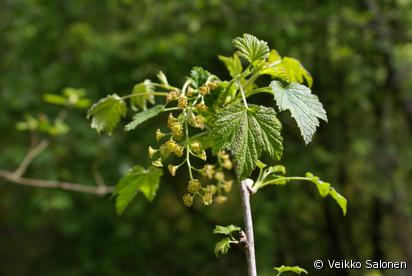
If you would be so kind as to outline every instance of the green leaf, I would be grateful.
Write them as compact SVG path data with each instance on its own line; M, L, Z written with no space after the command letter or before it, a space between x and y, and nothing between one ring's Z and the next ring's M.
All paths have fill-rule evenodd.
M242 72L243 69L242 66L239 56L237 53L234 53L232 57L221 56L221 55L218 56L219 60L223 62L229 72L230 76L234 78L235 77Z
M346 215L347 211L347 201L345 197L344 197L340 194L333 188L331 188L330 193L329 193L331 197L335 200L340 207L344 215Z
M313 79L310 74L302 65L298 60L290 57L284 57L281 61L279 58L281 57L276 53L271 52L269 56L267 64L271 66L260 71L260 74L264 74L269 75L274 78L282 80L288 83L295 82L302 84L306 84L308 87L312 87L313 83Z
M227 253L230 247L230 243L231 241L229 237L223 239L217 243L216 243L214 251L216 256L222 255Z
M243 37L238 37L233 40L233 46L239 50L239 54L245 58L251 63L256 61L263 60L267 58L269 54L269 48L266 41L260 40L254 36L249 34L244 34Z
M273 50L270 50L267 62L269 63L267 64L272 64L280 62L282 59L280 55L276 50L272 49Z
M119 122L122 117L125 117L127 110L126 104L117 94L113 94L106 97L100 100L91 107L88 112L87 118L92 119L91 126L92 128L96 129L99 133L103 131L108 132L110 136L113 130Z
M86 93L84 89L80 89L72 88L68 87L63 90L63 95L55 94L47 94L43 95L43 100L48 103L52 104L61 105L83 109L89 107L91 103L89 99L85 97Z
M164 105L156 105L154 107L144 111L137 113L133 116L133 120L125 126L125 131L129 131L134 129L139 125L145 121L154 117L161 113L164 109Z
M344 215L346 215L347 211L347 201L345 197L344 197L340 194L332 187L330 183L322 181L319 177L315 176L311 173L307 171L306 176L311 182L315 184L318 190L319 194L323 197L325 197L329 195L334 199L341 209Z
M270 85L272 89L279 111L290 110L292 117L295 119L306 144L308 144L312 139L317 127L319 126L319 118L327 122L327 116L322 104L316 95L312 94L310 89L303 85L294 82L285 86L279 81L272 81Z
M151 81L147 79L144 82L136 84L133 89L132 93L134 96L130 99L133 110L139 108L143 110L147 109L147 102L154 104L154 96L152 95L140 95L139 97L139 94L144 94L153 93L154 91L154 87Z
M67 104L67 100L66 97L60 95L54 94L47 94L43 95L43 100L48 103L52 104L61 105L65 105Z
M117 184L114 193L116 197L116 210L119 215L123 213L126 208L140 190L148 200L151 201L153 200L156 194L157 190L159 186L160 179L163 173L162 170L154 167L149 167L147 170L140 166L135 166L124 176L120 180Z
M280 275L285 272L293 272L300 275L301 273L308 274L308 272L304 269L298 266L292 266L294 267L289 266L285 266L283 265L279 267L274 267L274 271L275 269L278 273L277 276Z
M233 232L237 232L241 231L241 228L237 226L233 225L223 226L216 225L214 230L213 231L214 234L216 234L231 235Z
M201 67L197 66L192 68L189 79L190 78L192 81L192 83L195 88L198 88L207 82L208 78L211 76L210 72L209 72Z
M256 166L256 163L263 152L269 153L270 157L280 159L283 151L282 138L280 133L281 129L281 125L273 108L269 108L255 105L251 105L247 108L240 104L225 108L218 114L212 130L213 150L215 154L220 150L225 149L230 151L234 158L236 174L241 179L248 177Z

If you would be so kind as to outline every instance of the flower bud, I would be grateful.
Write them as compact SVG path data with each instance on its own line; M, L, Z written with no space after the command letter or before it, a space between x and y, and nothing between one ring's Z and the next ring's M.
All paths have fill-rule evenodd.
M223 181L224 179L224 174L221 172L216 172L214 176L214 178L218 181Z
M191 116L188 121L190 125L194 126L192 127L203 129L204 127L204 118L202 116L198 115L196 116Z
M193 194L199 191L201 186L200 181L197 179L191 179L188 183L187 189L189 193Z
M208 88L209 86L210 90L213 90L217 88L218 86L219 85L215 82L212 82L208 83Z
M157 129L156 132L156 138L157 142L160 142L158 141L166 135L159 130L161 129Z
M165 144L167 151L170 153L174 152L177 146L177 143L173 140L168 140Z
M204 96L210 93L210 88L208 86L204 85L202 85L199 89L199 93Z
M171 90L171 92L170 90L166 97L167 101L170 102L178 99L179 93L179 92L175 90Z
M208 192L205 193L203 197L203 203L206 207L207 206L211 205L213 201L213 197L212 193L208 191Z
M178 120L174 117L172 113L170 113L168 117L168 122L167 122L169 130L170 128L171 130L172 125L178 122Z
M181 139L183 135L183 126L178 122L174 123L173 123L170 128L172 133L173 137L177 139Z
M220 196L215 197L215 202L219 204L222 204L227 201L227 197L225 196L220 195Z
M200 142L198 141L193 141L192 143L191 141L190 148L191 149L193 153L197 154L201 153L202 149L202 146Z
M200 154L197 155L199 158L205 161L207 160L207 158L206 151L204 150L202 150Z
M190 207L193 205L193 197L189 194L185 194L183 197L183 202L185 206Z
M183 109L187 107L187 97L183 95L181 95L178 100L178 107L181 109Z
M206 106L204 103L198 103L200 104L196 104L195 108L200 111L204 112L208 110L207 104Z
M195 92L191 86L189 86L186 91L186 93L188 97L192 97L195 93Z
M157 150L153 149L150 145L148 148L148 153L150 158L153 158L154 154L157 153Z
M176 172L176 171L178 168L178 166L175 166L170 164L169 163L168 168L169 171L172 176L175 176Z
M208 179L212 179L215 171L214 169L214 165L207 164L203 167L202 171L202 175L207 177Z
M152 165L156 167L163 167L163 165L160 158L152 162Z
M173 153L178 157L181 157L182 156L184 151L182 146L178 145L177 146L174 151Z
M233 180L228 180L230 181L224 181L224 182L223 186L222 186L225 192L228 193L231 191L233 183Z
M223 167L228 170L231 170L233 167L232 162L228 159L223 162Z

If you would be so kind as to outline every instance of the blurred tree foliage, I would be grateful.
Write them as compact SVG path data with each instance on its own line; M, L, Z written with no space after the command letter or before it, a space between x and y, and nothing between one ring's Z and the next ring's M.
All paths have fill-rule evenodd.
M161 1L105 0L2 0L0 14L0 168L14 170L34 138L16 130L15 124L27 114L45 113L53 117L60 110L41 101L43 93L56 93L67 87L84 88L93 101L109 93L127 94L136 83L163 69L173 82L182 83L191 67L199 64L216 73L228 74L214 53L229 54L232 50L231 39L248 31L267 41L283 55L299 58L313 75L315 91L328 110L329 124L321 127L312 144L304 148L296 127L285 127L287 165L291 173L301 174L304 169L319 173L336 184L349 201L348 215L344 220L337 208L324 208L313 190L299 185L269 189L253 198L258 267L261 275L273 275L272 267L279 264L297 264L319 275L360 275L358 271L313 271L312 262L316 259L336 258L405 260L412 264L411 218L412 128L412 3L405 0L326 1L200 0ZM213 252L214 240L212 229L215 224L241 223L240 204L236 189L225 206L189 210L179 201L185 186L165 175L156 199L150 204L142 198L134 203L121 218L115 215L113 201L70 192L24 188L0 181L0 275L242 275L246 271L242 249L233 250L228 256L216 259ZM84 112L71 111L67 120L71 128L69 135L53 139L51 147L34 162L27 174L32 177L69 180L85 184L93 183L93 167L98 167L107 183L115 183L124 171L134 164L147 162L146 149L157 126L156 121L143 126L147 129L126 135L99 136L89 128ZM386 270L382 275L401 275Z

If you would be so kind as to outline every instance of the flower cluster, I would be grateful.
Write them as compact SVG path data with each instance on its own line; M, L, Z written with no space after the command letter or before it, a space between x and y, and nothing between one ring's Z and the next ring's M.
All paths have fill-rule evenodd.
M163 132L159 129L155 132L156 139L159 144L158 148L149 147L148 152L154 166L162 167L168 157L173 156L181 161L176 164L169 163L167 167L170 174L174 177L181 166L186 165L189 172L190 179L187 185L187 192L183 197L183 203L188 207L192 206L196 197L200 198L203 205L208 206L214 202L221 203L225 202L227 197L222 194L230 192L232 185L232 180L226 180L225 171L230 171L232 167L229 154L223 151L219 153L214 164L206 164L201 168L197 168L192 164L193 158L207 162L208 158L206 153L207 147L205 148L202 143L202 139L197 139L193 136L199 137L206 136L208 126L207 117L208 107L205 102L205 98L218 88L219 84L213 75L209 75L206 81L200 85L192 79L188 80L181 90L176 88L169 91L166 95L166 100L167 104L171 104L175 103L175 107L169 109L178 112L177 114L170 113L167 120L167 132ZM198 173L198 178L193 176ZM191 136L191 132L197 132Z

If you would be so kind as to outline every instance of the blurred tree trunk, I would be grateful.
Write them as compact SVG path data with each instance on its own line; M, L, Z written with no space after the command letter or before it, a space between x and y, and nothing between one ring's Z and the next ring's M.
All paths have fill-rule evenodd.
M410 230L409 215L407 212L407 203L405 183L402 181L396 181L395 174L399 164L398 156L400 152L399 146L393 142L393 134L396 131L393 126L396 120L395 113L395 103L400 102L399 96L400 88L398 72L395 66L395 62L393 54L394 48L392 36L386 17L375 0L366 0L365 5L373 17L373 21L372 30L374 31L378 48L378 53L383 61L383 65L386 70L386 77L382 88L381 100L378 107L379 112L380 132L377 147L382 153L378 168L382 173L385 182L391 185L391 203L393 216L391 217L398 240L408 262L412 262L412 242L410 238ZM380 227L381 212L383 206L380 199L375 199L375 210L378 221L376 227ZM375 252L378 258L382 253L382 245L376 245ZM407 106L403 104L403 109L404 115L408 116ZM379 236L376 241L379 242L380 238ZM377 232L380 236L382 234Z

